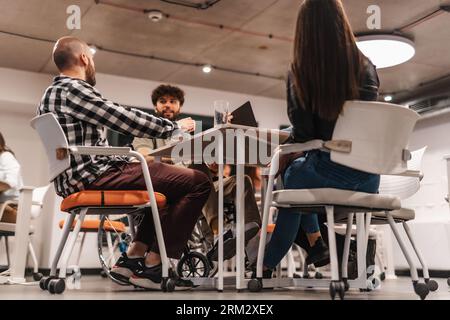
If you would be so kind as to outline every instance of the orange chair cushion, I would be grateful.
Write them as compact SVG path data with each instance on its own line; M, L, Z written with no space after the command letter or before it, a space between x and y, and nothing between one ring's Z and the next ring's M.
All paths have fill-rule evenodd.
M267 227L267 233L273 233L275 228L275 224L268 224Z
M116 232L120 233L126 231L126 227L125 224L119 221L105 221L104 224L104 230L110 232ZM100 224L100 220L96 219L98 220L84 220L81 226L81 231L84 232L97 232L99 228ZM65 221L60 219L59 226L62 229L64 226ZM71 230L73 230L77 221L75 219L72 225Z
M72 209L82 207L91 207L126 206L144 205L148 203L149 199L147 191L133 190L128 190L124 191L120 190L104 190L100 191L94 190L87 190L72 194L63 200L61 204L61 211L66 212L70 211ZM166 206L166 198L163 194L155 192L156 201L159 208Z

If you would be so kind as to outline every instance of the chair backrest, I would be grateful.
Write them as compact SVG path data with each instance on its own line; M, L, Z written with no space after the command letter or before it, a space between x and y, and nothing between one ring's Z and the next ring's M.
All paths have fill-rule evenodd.
M32 200L31 217L32 219L36 219L41 214L43 206L43 201L46 194L50 186L51 185L47 185L47 186L40 187L33 190Z
M62 148L67 150L68 144L65 134L56 118L54 114L50 113L47 113L42 115L38 116L31 120L30 124L38 133L46 151L48 159L50 181L52 181L60 174L70 167L70 157L58 157L57 150Z
M380 194L386 194L396 196L403 200L408 198L412 196L417 193L420 188L420 178L418 177L390 176L388 175L382 175L381 177L379 190ZM408 170L418 171L421 172L422 162L423 156L427 148L427 147L422 148L422 149L412 152L412 157L410 161L408 161Z
M409 140L419 116L416 112L402 106L384 103L356 101L348 101L345 105L342 113L338 118L333 135L333 141L351 141L351 151L347 153L335 151L331 151L331 160L335 162L352 168L371 173L378 174L398 174L407 170L407 157L408 153L407 149Z

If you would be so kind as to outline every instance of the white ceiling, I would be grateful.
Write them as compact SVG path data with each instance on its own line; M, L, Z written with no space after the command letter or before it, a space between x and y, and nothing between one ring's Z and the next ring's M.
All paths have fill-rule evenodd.
M172 16L157 23L151 22L144 13L96 3L92 0L0 0L0 31L54 40L64 35L72 34L100 47L144 55L150 55L193 63L207 63L225 68L234 69L284 78L290 61L292 42L191 23L186 21L199 21L203 23L218 24L247 31L293 39L297 10L301 0L222 0L207 10L200 10L164 3L158 0L107 0L114 4L143 9L158 9ZM207 75L201 72L200 68L100 51L96 55L97 72L245 93L283 99L285 92L283 80L245 75L216 70ZM411 61L400 66L379 71L383 92L394 92L413 89L420 84L450 74L450 13L444 13L411 29L407 35L414 38L417 54ZM381 7L383 30L392 31L429 13L450 1L426 0L343 0L355 32L360 33L366 32L367 7L375 3ZM38 41L0 33L0 66L46 73L57 73L51 58L52 43ZM73 4L79 5L82 13L81 30L70 31L66 29L67 7Z

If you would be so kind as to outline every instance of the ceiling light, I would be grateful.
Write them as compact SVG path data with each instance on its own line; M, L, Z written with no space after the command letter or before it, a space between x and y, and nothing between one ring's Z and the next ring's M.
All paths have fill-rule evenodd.
M393 96L391 95L387 95L384 97L384 101L387 102L391 102L393 100Z
M208 74L209 73L212 71L212 66L210 65L204 65L202 68L202 70L203 72Z
M89 48L93 56L94 55L95 55L98 49L95 45L89 45Z
M414 57L415 53L414 43L405 37L393 35L368 35L364 36L358 37L357 42L358 47L372 62L379 69L391 67L405 63Z
M163 14L160 10L148 10L147 13L149 19L153 22L158 22L163 19L164 15Z

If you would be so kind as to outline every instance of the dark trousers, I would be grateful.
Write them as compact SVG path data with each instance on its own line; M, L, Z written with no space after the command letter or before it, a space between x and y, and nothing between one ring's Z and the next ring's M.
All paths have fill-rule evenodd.
M179 259L198 219L202 213L202 209L209 196L211 188L211 183L206 174L199 171L161 163L148 163L149 170L154 190L165 195L167 199L167 207L159 209L159 213L168 257ZM146 190L146 186L140 163L121 163L111 168L90 185L87 189L98 190ZM159 253L151 212L149 208L145 213L143 219L137 228L137 232L134 241L142 242L149 246L148 250Z

